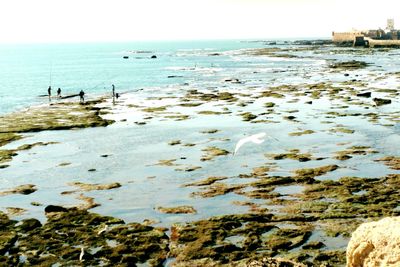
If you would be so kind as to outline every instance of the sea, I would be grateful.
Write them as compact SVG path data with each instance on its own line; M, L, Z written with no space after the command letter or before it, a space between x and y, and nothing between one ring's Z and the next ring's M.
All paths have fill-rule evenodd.
M76 94L83 89L87 96L103 94L111 91L112 84L116 85L116 91L125 92L149 88L172 86L190 81L201 82L211 81L214 77L210 75L202 75L205 71L214 69L225 70L227 74L238 71L245 67L246 62L242 60L232 60L233 52L243 49L259 48L264 46L263 42L236 40L227 41L182 41L111 43L55 44L0 44L0 114L12 112L33 105L41 104L46 101L47 88L51 86L54 95L59 87L64 95ZM185 72L185 77L180 76L176 77L176 71L187 69L200 70ZM269 63L278 64L274 61Z

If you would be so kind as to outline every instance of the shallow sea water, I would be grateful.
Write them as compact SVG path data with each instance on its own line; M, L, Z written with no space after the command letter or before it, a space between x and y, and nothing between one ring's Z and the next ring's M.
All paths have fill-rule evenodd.
M136 92L124 93L114 106L110 100L106 105L112 108L112 113L104 116L118 121L109 127L62 131L49 131L27 134L25 139L11 143L3 148L15 148L22 144L40 142L55 142L59 143L21 152L9 163L10 167L0 170L1 190L29 183L37 185L38 191L27 196L13 195L0 197L0 210L10 206L27 209L26 213L15 218L35 217L45 221L43 208L47 204L72 206L80 203L75 194L65 195L61 192L77 189L67 184L71 182L96 183L120 182L122 187L111 190L84 192L85 196L93 197L100 205L91 211L120 218L128 222L149 219L155 220L157 225L169 226L174 223L195 220L216 215L248 212L249 208L232 204L233 201L250 201L247 197L233 193L211 198L192 197L191 193L198 191L198 187L186 187L182 185L213 176L229 176L229 184L250 182L238 178L239 174L250 173L253 168L268 163L276 163L276 167L269 175L291 175L293 170L332 164L340 165L340 169L317 178L335 180L345 176L370 177L381 177L391 173L400 173L372 160L388 155L398 155L400 140L398 122L392 127L370 122L363 117L342 117L328 118L326 113L332 111L388 114L399 110L399 98L395 99L391 105L366 109L362 106L351 105L343 110L341 101L324 98L314 100L312 105L304 104L308 97L300 97L297 103L291 103L294 97L281 99L271 98L254 99L242 95L240 101L253 101L244 107L219 101L188 108L176 106L167 109L172 115L178 112L191 116L190 120L176 121L157 116L145 125L134 124L151 115L128 107L129 103L149 107L177 104L176 96L184 96L188 90L195 89L204 92L227 91L255 95L269 87L284 84L314 83L324 81L337 83L347 80L342 74L332 73L327 67L327 60L336 59L343 60L356 59L375 63L364 70L349 71L351 78L361 79L378 88L398 88L399 79L387 74L399 67L400 63L391 62L383 52L370 56L350 56L329 54L329 48L324 48L321 54L311 54L307 51L294 53L307 58L296 58L292 59L243 55L243 48L263 47L258 43L231 43L229 50L220 45L202 44L200 48L186 49L178 48L155 51L162 58L154 63L141 54L130 52L122 45L116 49L104 48L108 55L102 64L112 63L117 73L121 72L123 77L116 89ZM204 147L216 146L232 152L239 138L265 131L269 137L262 145L246 144L235 157L231 154L208 161L200 161ZM353 158L343 162L331 158L335 152L354 145L368 145L380 153ZM326 158L320 161L300 162L290 160L272 161L263 154L281 153L294 148L317 157ZM276 103L275 112L261 117L280 123L261 123L255 124L244 122L238 114L242 112L261 113L264 103L270 101ZM29 89L19 100L2 91L2 101L12 98L9 105L2 106L1 112L5 113L31 104L44 103L42 99L28 97ZM93 63L98 71L82 77L66 76L64 82L72 88L78 83L91 75L97 78L82 84L88 87L114 82L100 78L102 68ZM197 214L163 214L157 211L157 206L169 207L189 204L197 210ZM221 115L198 115L196 111L207 110L223 111L225 106L233 113ZM355 130L355 134L333 133L329 130L337 125ZM87 66L68 66L58 67L54 64L56 73L68 70L74 73ZM281 194L296 194L299 187L276 188ZM176 159L177 166L157 166L158 160ZM292 137L288 133L314 129L314 134ZM192 147L167 145L173 140L197 144ZM109 91L102 85L100 89L87 90L94 95L100 95ZM94 62L104 56L87 48ZM187 172L174 169L200 165L198 170ZM240 78L241 84L225 83L224 78ZM389 76L378 83L374 78L373 73ZM295 115L298 122L284 120L282 116ZM219 129L216 134L204 134L200 132L209 129ZM131 66L121 57L129 53ZM44 89L47 81L43 78L38 84ZM30 202L40 202L43 206L32 206ZM210 52L219 52L221 56L210 56ZM142 49L151 50L155 49L142 44ZM341 247L344 240L338 240L337 246ZM172 97L158 101L156 97ZM58 166L62 163L71 163L66 166ZM141 77L140 83L133 76ZM331 124L320 123L331 120ZM58 60L63 61L60 53ZM167 78L170 74L177 77ZM360 100L367 102L371 99Z

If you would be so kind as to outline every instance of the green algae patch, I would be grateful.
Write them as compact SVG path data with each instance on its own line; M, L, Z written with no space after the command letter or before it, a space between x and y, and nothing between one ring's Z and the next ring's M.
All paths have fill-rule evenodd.
M365 62L361 61L352 60L352 61L339 62L329 65L329 67L333 69L346 70L359 69L366 68L369 64Z
M12 217L17 216L19 216L25 213L27 210L22 208L16 207L6 207L6 211L7 215Z
M5 163L11 161L14 156L19 155L14 151L16 150L0 150L0 164ZM9 166L7 165L2 165L5 166Z
M383 162L385 165L394 170L400 170L400 157L390 156L386 156L388 157L381 158L374 161L379 162Z
M72 208L68 209L54 206L46 207L48 221L43 225L35 219L23 220L18 226L15 221L10 221L7 217L0 213L1 234L0 251L0 261L9 266L19 265L20 255L24 255L25 265L33 265L50 266L56 264L67 266L79 266L83 265L97 266L101 265L110 266L146 263L152 266L159 266L166 259L168 251L168 238L163 230L136 223L125 224L122 220Z
M24 184L26 185L21 185L11 189L3 191L0 192L0 196L6 196L12 194L17 194L28 195L37 191L37 189L35 185L31 184Z
M296 132L289 133L289 136L299 136L311 134L316 133L312 130L304 130L306 131Z
M168 145L173 146L181 144L181 140L173 140L169 142L168 141Z
M213 176L206 178L206 179L191 183L185 184L185 186L207 186L212 184L218 181L224 180L228 178L229 177L223 176Z
M312 182L315 177L324 175L325 174L329 172L331 172L339 168L339 166L335 165L328 165L326 166L319 167L313 168L309 168L299 169L294 171L295 176L293 177L298 181L307 181Z
M78 182L72 182L74 183L69 183L69 185L77 187L82 191L86 191L101 190L108 190L117 188L121 187L121 184L116 182L115 183L103 184L89 184Z
M196 209L195 209L191 206L183 205L185 206L167 207L157 207L157 210L162 213L171 214L193 214L197 213Z
M251 121L257 118L257 115L255 115L249 112L244 112L246 113L239 114L242 116L242 120L245 121Z
M202 115L216 115L227 114L231 112L226 113L228 112L222 112L216 111L204 110L206 111L201 111L197 112L197 114Z
M375 98L373 98L373 100L377 106L387 105L392 103L391 99Z
M226 155L230 154L230 152L226 150L216 147L209 147L202 149L203 153L204 151L205 153L200 160L203 161L207 161L212 160L216 157L222 156L226 156Z
M280 98L284 98L286 97L282 94L275 92L271 90L272 91L263 91L260 96L261 97L268 97L277 98L282 99Z
M25 144L20 146L16 149L6 150L0 150L0 164L3 163L11 161L13 157L17 156L19 154L16 152L24 150L28 150L36 146L46 146L52 144L56 144L56 142L49 142L45 143L41 142L36 142L38 143L29 144Z
M281 258L263 257L264 258L258 257L259 258L244 259L235 261L231 261L227 264L223 264L220 260L214 260L210 258L205 258L192 260L188 260L180 262L175 262L171 265L174 267L183 267L194 266L198 267L202 266L213 267L217 267L246 266L253 266L278 267L306 267L306 265L290 260Z
M175 115L170 115L164 116L164 118L176 120L174 121L182 121L190 119L190 116L185 114L173 114Z
M23 111L11 113L11 114L0 116L0 142L0 146L22 138L18 133L35 132L49 130L61 130L92 127L107 126L115 121L102 119L100 115L101 109L95 106L105 100L103 99L93 101L89 101L84 104L72 103L63 103L51 104L48 106L33 107ZM33 147L39 145L44 145L55 144L52 142L47 143L40 142L33 144L25 144L14 150L0 150L0 164L11 161L12 157L16 156L18 151L31 149Z
M18 140L22 138L22 136L17 134L8 132L9 133L0 133L0 147L5 145L13 141L14 141Z
M266 102L265 104L264 102L264 107L269 108L271 108L275 106L276 104L273 102Z
M210 130L206 130L200 131L200 133L205 134L213 134L219 132L219 130L217 129L208 129Z
M312 158L311 154L307 153L299 153L301 152L297 149L292 149L294 150L290 150L288 153L272 154L266 154L265 156L271 159L276 160L280 160L287 159L296 160L300 162L304 162L312 160Z
M201 105L204 103L189 102L191 103L183 103L179 104L179 106L186 107L196 107Z
M102 109L95 107L96 104L101 103L100 99L99 101L88 102L84 104L70 103L63 103L53 104L49 106L41 107L34 107L22 112L11 113L0 117L2 123L0 126L0 133L14 133L35 132L47 130L62 130L76 128L82 128L102 126L106 126L114 122L113 121L102 119L99 114Z
M179 165L175 163L176 159L169 159L167 160L159 160L158 163L154 164L157 166L177 166Z
M346 149L346 150L335 152L335 159L343 161L351 158L355 155L365 155L378 153L379 152L375 150L368 146L353 146Z
M341 133L352 134L356 131L343 127L335 127L337 128L333 128L329 130L330 132L335 133Z
M158 107L149 107L142 109L142 111L150 113L157 112L161 112L166 110L167 108L167 106L162 106Z
M199 166L189 165L190 166L186 166L182 168L176 168L175 171L181 171L188 172L192 172L202 168L202 167Z
M232 93L228 92L219 92L215 94L211 93L204 93L197 90L189 90L185 96L184 99L187 101L194 100L198 100L206 102L217 101L221 101L234 102L238 100Z
M260 261L269 262L269 264L259 266L308 266L314 258L321 254L323 250L317 249L307 252L307 257L301 258L291 262L286 256L307 243L312 231L312 226L304 223L301 218L292 218L292 221L281 225L281 218L275 217L271 214L243 214L241 215L229 215L214 217L204 220L183 224L176 224L171 227L170 250L170 255L176 258L175 266L189 266L184 264L197 262L215 264L206 266L254 266L252 265L235 265L241 262L254 263ZM269 260L271 257L282 259L282 265L273 265L277 263ZM336 254L325 258L326 263L337 259ZM341 257L341 265L346 261ZM302 260L305 264L301 263Z
M204 198L209 198L227 194L227 193L236 192L241 192L239 191L247 186L245 185L230 185L223 183L215 182L210 185L202 188L202 191L194 192L190 195L193 197L197 197L198 196Z

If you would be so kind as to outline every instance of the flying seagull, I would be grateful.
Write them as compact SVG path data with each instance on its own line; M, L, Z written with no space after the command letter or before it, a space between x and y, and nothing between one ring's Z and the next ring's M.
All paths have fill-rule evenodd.
M267 136L265 132L260 133L256 134L240 139L237 143L233 154L234 155L236 155L240 147L249 142L251 142L255 144L260 144L264 142L265 140L264 138ZM273 139L277 140L274 138L273 138Z

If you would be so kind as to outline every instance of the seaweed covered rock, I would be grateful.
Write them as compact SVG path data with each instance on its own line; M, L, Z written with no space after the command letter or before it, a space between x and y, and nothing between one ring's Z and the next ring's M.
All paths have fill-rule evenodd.
M170 256L177 258L171 266L270 266L314 266L314 264L324 264L324 266L336 266L344 263L344 251L336 251L318 250L323 246L313 247L312 251L298 253L300 247L307 243L312 232L312 226L304 221L304 216L295 216L285 218L268 214L242 214L240 215L228 215L215 217L190 223L173 225L171 229L170 246ZM310 242L311 246L316 242Z
M388 105L386 104L391 104L392 101L389 99L377 98L373 98L373 100L377 106Z
M106 126L114 122L100 117L100 113L101 109L95 106L104 100L101 99L93 101L87 101L84 105L76 103L60 103L52 105L48 107L33 107L23 112L17 112L2 116L0 116L2 123L0 126L0 133L12 133L35 132L47 130L62 130L74 128L83 128L101 126Z
M107 216L103 216L74 208L68 209L53 206L45 208L48 221L43 226L36 219L27 219L18 223L11 221L4 215L0 213L0 261L8 266L17 266L20 260L20 256L24 255L24 264L29 265L51 266L57 264L64 266L79 266L83 264L87 266L112 266L119 265L134 266L139 263L145 263L151 266L158 266L166 259L168 250L168 238L163 229L159 229L137 223L125 224L122 220Z
M330 68L337 69L341 69L345 70L350 69L358 69L367 67L369 64L365 62L361 61L351 60L353 61L340 62L334 63L329 66Z
M400 217L389 217L381 220L380 221L365 223L359 226L353 234L347 248L347 267L366 266L400 266Z

